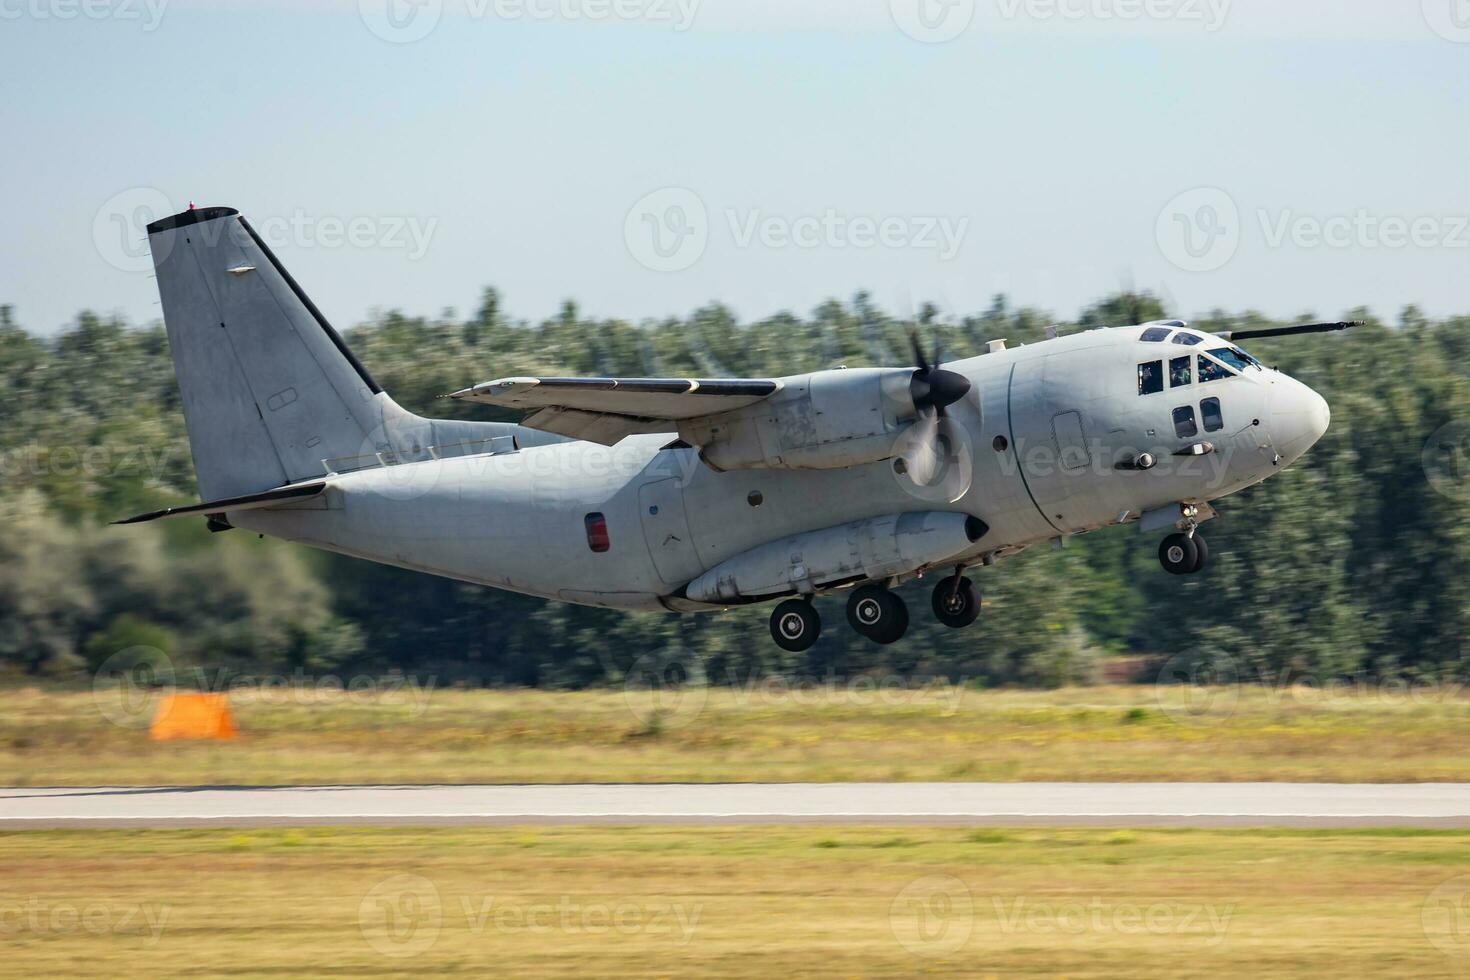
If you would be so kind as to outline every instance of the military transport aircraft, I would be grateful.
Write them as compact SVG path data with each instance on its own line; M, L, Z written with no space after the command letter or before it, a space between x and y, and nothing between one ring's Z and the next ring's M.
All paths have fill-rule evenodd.
M216 531L244 528L318 548L497 588L592 606L688 613L780 599L770 620L774 641L788 651L808 650L822 629L812 598L845 591L849 625L878 644L898 641L910 620L895 587L935 569L948 572L933 589L932 614L947 627L964 628L979 616L982 598L964 571L1105 526L1131 523L1162 537L1159 560L1174 575L1198 572L1209 557L1199 526L1216 515L1211 503L1264 480L1300 458L1329 428L1329 405L1307 386L1263 365L1234 342L1255 337L1343 329L1347 322L1215 335L1175 320L1077 333L1015 348L994 340L984 355L944 363L915 346L914 366L826 371L766 379L508 378L466 387L452 397L531 413L520 423L425 419L400 408L377 384L243 216L215 206L155 221L148 229L201 497L205 502L133 517L122 524L195 514Z

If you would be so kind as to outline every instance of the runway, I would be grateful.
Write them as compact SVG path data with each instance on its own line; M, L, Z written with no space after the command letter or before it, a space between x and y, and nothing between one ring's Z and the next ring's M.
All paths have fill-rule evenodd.
M134 828L341 825L423 826L601 824L807 824L1194 827L1270 826L1331 828L1388 826L1470 828L1470 784L1417 784L1407 785L1242 783L1231 784L1145 783L849 783L841 784L665 784L409 786L0 788L0 830L58 827L115 827Z

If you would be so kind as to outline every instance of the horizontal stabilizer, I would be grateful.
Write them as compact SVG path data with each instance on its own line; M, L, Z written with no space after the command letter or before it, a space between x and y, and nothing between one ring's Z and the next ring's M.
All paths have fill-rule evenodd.
M313 498L325 492L329 482L323 480L289 486L263 492L191 505L173 507L112 522L118 525L134 524L175 517L263 509L286 502Z

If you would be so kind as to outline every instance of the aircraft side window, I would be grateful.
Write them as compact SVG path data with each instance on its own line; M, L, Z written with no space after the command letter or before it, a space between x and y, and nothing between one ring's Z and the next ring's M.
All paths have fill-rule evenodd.
M1147 395L1164 391L1163 361L1152 361L1138 365L1138 387L1140 395Z
M1195 412L1193 406L1183 406L1173 410L1173 417L1177 438L1192 438L1198 434Z
M1216 432L1224 428L1222 409L1220 399L1216 398L1208 398L1201 402L1200 406L1205 432Z
M1198 358L1198 376L1201 383L1224 379L1233 376L1232 372L1216 362L1201 355Z
M1170 387L1176 387L1187 386L1191 384L1193 379L1192 362L1192 357L1188 355L1170 360Z
M586 514L585 525L587 540L590 550L595 553L605 553L609 551L611 546L607 523L604 514L597 512Z
M1193 346L1202 343L1204 338L1199 335L1187 332L1180 332L1174 336L1172 342L1175 344Z
M1158 343L1166 340L1169 336L1172 330L1168 328L1154 327L1144 331L1140 338L1142 342Z

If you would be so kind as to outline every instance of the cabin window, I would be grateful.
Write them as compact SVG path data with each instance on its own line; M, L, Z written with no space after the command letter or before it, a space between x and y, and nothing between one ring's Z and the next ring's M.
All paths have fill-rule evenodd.
M1170 383L1171 387L1189 386L1193 382L1192 356L1186 356L1170 359Z
M1201 355L1199 359L1198 376L1201 383L1214 381L1232 377L1233 373L1221 365Z
M1154 327L1144 331L1140 338L1142 342L1158 343L1166 340L1172 331L1171 329L1158 327Z
M1216 398L1210 398L1202 401L1200 406L1205 432L1219 432L1224 426L1222 409L1220 399Z
M1198 433L1195 412L1193 406L1185 406L1174 409L1173 418L1177 437L1182 439L1195 437Z
M588 545L591 551L595 553L607 553L610 549L610 538L607 524L604 514L597 512L587 514L584 521Z
M1138 365L1138 387L1140 395L1154 394L1164 390L1163 361L1153 361Z

